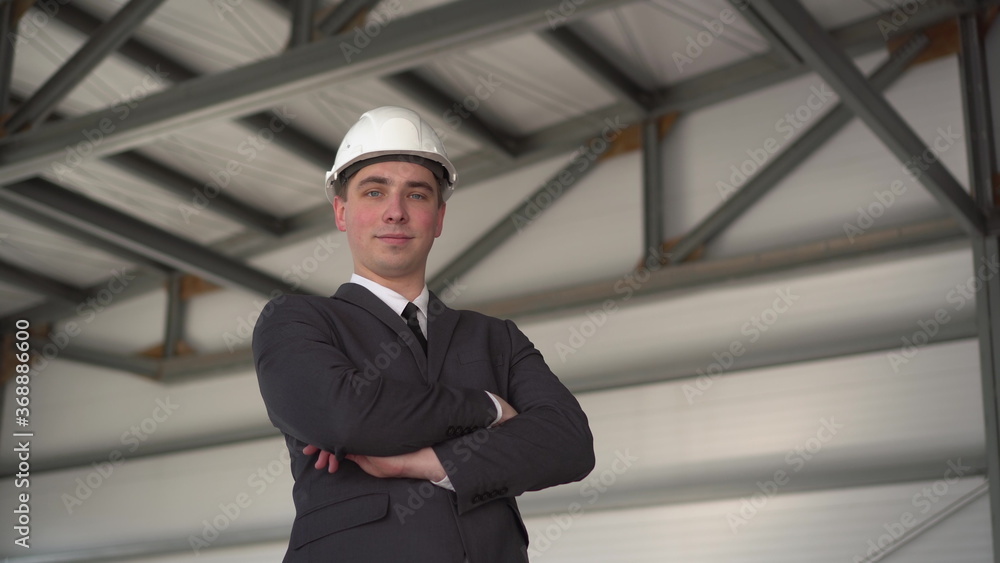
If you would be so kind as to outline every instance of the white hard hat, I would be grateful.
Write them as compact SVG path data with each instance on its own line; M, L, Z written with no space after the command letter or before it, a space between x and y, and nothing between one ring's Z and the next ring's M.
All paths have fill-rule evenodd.
M448 158L442 142L432 127L424 121L416 112L402 107L384 106L365 112L346 134L337 153L332 169L326 173L325 189L328 199L332 202L335 195L335 184L338 180L346 181L357 169L348 170L355 164L361 164L370 160L407 160L427 166L440 179L446 180L442 189L442 201L446 201L454 190L457 174L454 166Z

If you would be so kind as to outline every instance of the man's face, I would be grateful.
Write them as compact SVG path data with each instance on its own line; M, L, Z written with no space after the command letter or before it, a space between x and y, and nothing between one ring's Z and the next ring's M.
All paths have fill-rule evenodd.
M427 168L413 163L389 161L377 163L363 168L349 180L344 198L336 197L333 202L337 227L347 233L356 273L375 281L424 278L427 258L434 239L441 234L446 205L438 205L437 180Z

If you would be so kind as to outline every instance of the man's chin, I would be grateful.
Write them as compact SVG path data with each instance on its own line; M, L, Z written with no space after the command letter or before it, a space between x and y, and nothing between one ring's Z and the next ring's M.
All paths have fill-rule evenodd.
M373 269L373 273L385 279L402 279L417 276L423 277L423 272L410 263L387 263L379 265L378 269Z

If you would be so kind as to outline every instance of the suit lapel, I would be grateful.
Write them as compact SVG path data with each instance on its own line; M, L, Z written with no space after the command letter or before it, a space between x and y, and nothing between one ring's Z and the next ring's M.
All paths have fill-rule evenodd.
M333 298L344 300L360 307L372 315L380 321L397 336L404 345L408 347L418 366L422 377L426 382L428 370L428 361L419 343L410 331L402 317L398 315L388 306L366 288L355 283L344 283L337 291Z
M440 376L453 333L459 318L458 312L446 306L432 291L431 293L428 307L429 311L428 318L428 381L432 384L436 383Z

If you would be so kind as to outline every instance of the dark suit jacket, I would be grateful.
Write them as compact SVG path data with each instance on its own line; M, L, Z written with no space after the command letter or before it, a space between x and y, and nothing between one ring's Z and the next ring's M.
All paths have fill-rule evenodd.
M548 368L541 355L512 322L448 308L432 293L429 304L427 357L401 317L361 285L347 283L331 298L286 295L272 300L261 313L254 331L253 350L260 388L271 422L283 432L291 457L296 515L285 561L400 561L473 563L526 561L527 536L514 497L522 493L584 478L594 467L593 440L586 418L577 401ZM307 443L338 454L397 455L433 445L456 491L451 492L419 479L375 479L346 459L334 475L314 468L315 457L301 453ZM506 399L520 414L501 426L486 430L497 414L486 390Z

